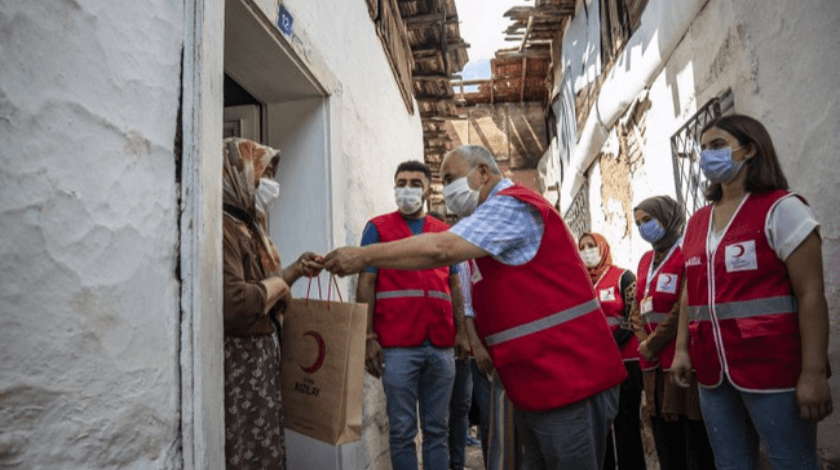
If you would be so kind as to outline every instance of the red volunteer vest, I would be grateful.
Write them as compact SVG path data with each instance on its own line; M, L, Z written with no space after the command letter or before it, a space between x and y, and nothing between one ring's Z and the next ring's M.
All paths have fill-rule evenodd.
M499 192L498 196L511 196L536 208L544 220L544 233L537 253L531 261L519 266L508 266L488 256L476 260L477 270L473 275L473 305L476 312L476 328L486 346L509 397L517 409L524 411L544 411L568 405L590 397L622 382L627 376L617 347L597 300L588 274L579 255L577 245L559 215L544 198L529 189L517 185Z
M733 385L745 390L790 390L795 388L800 372L800 338L797 307L785 264L779 259L769 243L765 225L771 210L782 199L793 194L778 190L765 193L748 194L733 216L716 250L712 251L707 247L707 238L712 227L712 204L701 208L690 219L683 248L686 268L689 313L690 355L700 383L710 388L721 384L724 372Z
M650 251L644 254L638 267L637 296L637 302L645 330L649 334L653 333L660 322L664 321L667 315L680 300L682 282L685 269L683 256L678 240L657 268L653 270L652 265L654 251ZM647 361L642 357L639 364L643 370L653 370L660 366L665 370L669 370L672 364L675 350L675 338L671 338L660 350L655 361ZM646 297L650 299L649 303L645 302Z
M601 308L605 315L609 326L613 333L619 329L624 319L624 313L625 305L622 290L621 292L620 282L625 270L611 265L608 270L604 273L595 285L595 289ZM634 334L625 344L619 347L621 355L624 361L635 361L639 360L638 346L639 344L637 339Z
M437 347L453 347L455 337L449 281L450 270L447 266L441 268L418 271L410 271L387 269L379 269L376 282L373 328L378 337L378 341L383 348L420 346L427 338ZM376 226L381 243L407 238L413 235L403 216L398 211L374 218L370 221ZM423 233L444 232L450 227L432 217L427 216L424 222Z

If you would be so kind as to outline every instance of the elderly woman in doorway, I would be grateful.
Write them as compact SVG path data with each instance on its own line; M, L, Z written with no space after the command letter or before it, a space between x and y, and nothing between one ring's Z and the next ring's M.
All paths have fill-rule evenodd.
M321 268L321 257L307 251L293 264L282 269L279 252L265 234L267 206L279 193L279 186L273 179L280 152L245 139L232 138L224 141L223 185L224 321L225 419L225 452L227 469L285 468L285 454L280 375L279 321L276 316L283 311L290 287L301 276L317 273Z

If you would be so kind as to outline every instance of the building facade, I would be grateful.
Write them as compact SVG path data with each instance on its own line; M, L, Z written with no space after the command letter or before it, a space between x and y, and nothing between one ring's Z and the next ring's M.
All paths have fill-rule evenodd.
M769 129L791 188L807 199L822 225L825 282L831 324L830 359L833 371L840 369L840 208L840 170L834 150L840 142L840 93L835 78L840 70L840 37L835 32L840 25L840 4L829 0L810 0L801 2L745 0L582 0L559 2L576 6L552 40L553 59L551 113L554 122L549 149L540 165L546 197L556 202L574 233L590 230L602 233L609 239L616 264L633 269L649 245L639 237L632 216L632 207L647 197L666 193L684 203L688 214L705 203L702 197L704 179L699 170L699 131L706 122L719 115L735 112L750 115L761 121ZM819 445L822 456L831 461L840 461L840 416L836 412L819 426ZM538 1L534 11L556 9L556 1ZM836 374L830 379L835 400L840 396L840 379Z

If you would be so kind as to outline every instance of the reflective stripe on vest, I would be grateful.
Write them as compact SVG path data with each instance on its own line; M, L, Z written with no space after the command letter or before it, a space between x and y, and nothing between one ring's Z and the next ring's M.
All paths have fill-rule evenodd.
M649 312L649 313L640 314L645 324L658 323L662 323L666 319L667 315L666 313Z
M600 305L597 299L593 299L584 303L540 319L487 336L485 340L488 346L492 346L545 330L569 321L587 314L599 308Z
M717 304L716 303L715 310L718 320L748 318L758 316L797 312L797 303L795 298L791 296L762 298L748 301L739 301ZM690 306L688 309L689 321L710 321L710 316L709 311L707 306Z
M375 295L376 300L406 298L422 298L426 296L426 293L420 289L412 289L408 290L403 290L379 292ZM451 302L451 296L445 292L435 291L429 291L428 293L429 297L435 298Z
M448 294L444 292L436 291L429 291L429 297L435 298L446 301L451 302L451 296Z
M617 317L607 317L607 321L608 325L613 326L620 326L622 323L623 318Z

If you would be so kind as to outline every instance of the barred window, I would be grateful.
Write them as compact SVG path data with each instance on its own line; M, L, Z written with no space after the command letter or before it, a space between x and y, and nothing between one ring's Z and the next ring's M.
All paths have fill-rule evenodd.
M589 181L587 178L575 196L570 207L564 215L564 220L576 240L580 239L581 234L591 231L591 220L589 200Z
M701 171L699 166L700 156L700 134L704 126L709 122L732 111L734 107L734 95L728 89L724 94L709 101L694 114L671 138L671 144L677 199L684 207L687 217L707 203L704 193L708 183Z

